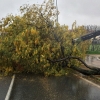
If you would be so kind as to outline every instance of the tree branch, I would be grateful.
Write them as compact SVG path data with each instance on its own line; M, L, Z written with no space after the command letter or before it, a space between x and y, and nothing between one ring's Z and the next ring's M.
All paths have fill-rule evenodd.
M86 64L82 59L78 57L69 56L61 59L56 60L52 60L47 58L47 60L53 63L64 61L66 61L68 58L68 60L72 59L76 59L86 66L88 68L92 70L97 71L99 72L100 70L100 68L94 67L91 66L91 67Z

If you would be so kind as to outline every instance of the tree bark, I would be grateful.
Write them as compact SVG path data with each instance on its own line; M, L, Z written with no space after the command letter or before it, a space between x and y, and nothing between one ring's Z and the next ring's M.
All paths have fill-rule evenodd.
M88 75L100 75L100 68L94 67L91 66L91 67L86 64L81 58L77 57L69 56L70 57L66 57L61 59L56 60L46 59L49 61L53 63L61 62L64 61L69 60L70 62L70 59L76 59L81 62L81 63L85 65L85 67L86 67L90 70L85 70L76 66L72 65L69 67L83 74Z
M72 66L69 68L71 68L85 75L100 75L100 71L90 70L85 70L80 68L76 66Z

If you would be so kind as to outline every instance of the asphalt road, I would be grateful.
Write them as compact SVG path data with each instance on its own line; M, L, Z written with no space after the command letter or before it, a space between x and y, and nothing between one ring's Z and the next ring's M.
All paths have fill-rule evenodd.
M11 76L7 76L7 77L0 76L0 100L4 100L8 90L11 80Z
M27 75L17 75L17 77L16 77L14 86L11 96L10 100L100 100L100 87L95 86L92 84L91 84L84 80L76 76L71 75L58 77L47 77L39 76L35 76L31 74Z
M85 60L86 63L91 66L100 68L100 59L97 58L100 57L100 55L88 55Z
M22 74L18 75L17 74L15 81L13 90L11 96L10 100L100 100L100 88L97 87L75 76L70 75L66 76L58 77L51 77L35 76L31 74L25 75L20 75ZM0 76L0 100L4 100L10 84L11 80L11 76L3 77ZM95 67L100 67L100 60L97 59L97 54L96 56L92 55L94 56L89 56L89 59L86 60L86 63Z

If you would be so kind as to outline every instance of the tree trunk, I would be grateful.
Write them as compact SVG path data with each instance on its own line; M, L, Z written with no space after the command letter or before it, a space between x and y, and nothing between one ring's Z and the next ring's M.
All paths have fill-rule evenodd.
M70 57L66 57L61 59L56 60L46 59L49 61L53 63L61 62L64 61L69 60L70 62L70 59L76 59L81 62L81 63L85 65L85 67L86 67L90 70L85 70L76 66L72 65L69 67L83 74L88 75L100 75L100 68L95 67L91 67L86 64L81 58L77 57L69 56Z
M73 66L69 67L85 75L100 75L100 71L89 70L85 70L78 67Z

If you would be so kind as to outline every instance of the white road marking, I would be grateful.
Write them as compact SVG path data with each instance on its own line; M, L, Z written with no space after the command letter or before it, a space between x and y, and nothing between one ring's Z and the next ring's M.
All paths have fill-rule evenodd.
M9 100L10 98L11 93L13 86L15 78L15 75L13 75L9 88L5 98L5 100Z
M100 87L100 85L97 84L84 78L79 76L75 74L74 75L87 82L94 86L98 87L99 89Z

